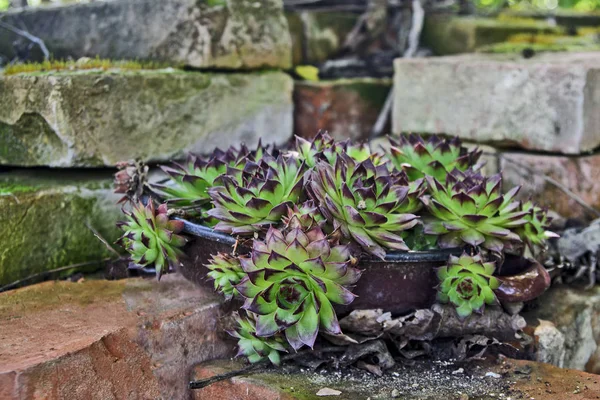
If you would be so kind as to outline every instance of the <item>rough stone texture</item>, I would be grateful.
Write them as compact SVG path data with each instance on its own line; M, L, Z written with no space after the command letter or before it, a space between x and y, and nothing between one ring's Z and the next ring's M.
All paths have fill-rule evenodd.
M315 82L297 82L294 91L295 117L295 134L305 138L313 138L320 129L328 130L335 139L367 140L370 133L384 104L391 86L391 79L360 78L355 79Z
M112 255L87 227L86 223L93 227L109 242L116 240L119 234L115 224L121 215L116 201L120 198L113 194L111 187L112 181L110 172L68 173L53 173L45 171L0 172L0 247L0 287L26 277L61 267L82 263L98 261L86 268L97 268L101 260ZM75 268L64 273L74 273Z
M229 356L234 346L218 334L217 322L222 312L220 303L212 293L207 293L176 275L165 276L159 284L154 280L130 279L119 281L49 282L6 293L0 294L0 399L66 399L70 400L117 399L184 399L188 397L187 382L190 367L196 363L215 358Z
M351 31L359 18L360 14L356 13L335 11L289 11L285 13L288 21L292 42L292 59L294 65L311 64L316 64L321 63L335 56L339 53L348 33Z
M379 378L364 371L320 373L302 372L289 368L243 377L237 377L193 392L196 400L247 400L260 399L264 400L321 399L316 393L324 387L341 391L341 395L329 397L352 400L401 398L405 400L470 399L490 400L495 399L531 399L542 400L595 399L600 397L600 381L596 376L578 371L561 369L542 363L505 359L496 363L489 361L474 361L441 366L430 361L413 361L409 366L397 367ZM241 364L222 361L212 361L197 366L192 375L194 379L203 379L231 370L239 368ZM486 377L486 373L496 374Z
M282 72L271 72L248 74L220 74L160 70L139 72L123 71L95 72L75 72L48 74L23 74L0 77L0 163L27 166L39 165L62 166L110 166L121 160L135 158L151 161L162 161L181 156L187 151L210 153L216 146L225 147L243 142L253 147L261 137L264 143L283 143L291 137L293 113L292 97L293 81Z
M21 28L42 39L55 58L60 59L98 56L113 59L157 60L203 68L252 69L265 67L288 68L291 63L291 41L287 23L283 13L281 0L263 0L259 1L237 0L178 1L174 0L119 0L11 11L1 14L3 22ZM11 59L26 47L23 38L5 31L0 38L0 52Z
M431 49L437 55L444 55L474 52L478 47L506 41L512 35L523 33L534 34L561 33L562 29L553 26L545 21L530 21L524 20L504 21L491 18L462 17L447 14L428 14L425 19L422 35L422 45Z
M443 133L478 142L493 142L499 145L508 145L541 151L576 153L592 150L600 145L600 115L597 111L600 106L600 53L548 53L526 60L512 55L471 55L415 59L398 59L395 63L395 93L393 113L393 132Z
M504 184L506 188L518 185L523 185L519 196L524 199L531 197L565 217L588 219L598 217L581 206L563 191L543 178L547 176L570 190L577 195L593 208L600 210L600 154L572 157L535 155L523 153L513 153L507 152L500 156L504 179Z
M558 367L562 367L599 373L600 355L598 348L600 341L600 286L588 291L578 287L566 286L554 286L538 299L540 307L523 315L531 325L540 325L539 320L549 321L541 324L552 323L562 335L563 339L550 329L536 329L537 341L545 341L553 345L540 348L538 358L550 361L555 361ZM559 346L561 341L564 346Z

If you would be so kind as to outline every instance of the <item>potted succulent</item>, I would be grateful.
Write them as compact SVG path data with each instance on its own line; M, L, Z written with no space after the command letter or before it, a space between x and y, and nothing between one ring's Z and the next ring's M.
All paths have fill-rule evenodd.
M319 133L311 142L297 137L293 148L276 150L263 147L217 150L208 158L191 156L186 163L162 168L169 178L160 184L146 184L147 169L135 164L122 164L116 179L118 190L134 203L121 225L124 232L121 242L130 253L133 267L155 267L157 276L174 269L199 285L209 283L227 298L239 299L243 316L238 316L238 330L230 333L239 340L240 353L253 362L266 358L277 364L280 351L313 346L318 333L341 334L338 316L356 309L382 308L396 315L432 305L435 301L454 305L460 319L483 311L485 304L526 301L540 295L550 284L548 273L534 259L523 256L537 254L553 234L547 230L550 222L545 210L532 203L514 200L519 188L503 193L501 176L484 177L480 171L480 150L467 151L457 138L402 136L379 154L366 146L335 141L325 133Z

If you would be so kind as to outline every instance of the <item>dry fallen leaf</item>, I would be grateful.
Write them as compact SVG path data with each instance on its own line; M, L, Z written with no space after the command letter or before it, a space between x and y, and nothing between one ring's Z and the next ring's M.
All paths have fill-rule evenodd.
M326 387L319 390L316 394L318 396L338 396L342 393L341 391L329 388Z

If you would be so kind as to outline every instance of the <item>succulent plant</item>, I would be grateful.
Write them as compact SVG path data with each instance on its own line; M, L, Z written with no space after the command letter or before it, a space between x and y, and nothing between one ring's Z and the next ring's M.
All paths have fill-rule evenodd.
M523 218L526 222L525 224L517 228L515 232L528 246L534 254L538 248L544 248L548 239L553 238L557 238L560 236L555 233L548 230L553 219L547 216L547 209L539 207L530 200L521 204L520 210L527 213Z
M424 221L424 234L439 235L438 244L441 248L460 247L467 244L476 247L480 246L496 253L501 253L507 243L521 243L521 238L512 231L528 222L523 217L528 213L519 209L519 202L513 200L521 187L516 187L505 194L501 193L502 182L499 174L485 179L481 174L469 170L462 172L455 170L447 175L445 184L430 176L427 177L429 194L421 198L431 216Z
M394 170L390 172L385 165L375 166L370 158L360 163L342 152L333 166L324 162L319 162L312 175L309 193L314 201L320 205L320 209L325 218L333 224L334 229L340 229L343 235L355 241L368 252L381 258L385 257L386 249L409 250L402 237L403 232L415 226L418 222L418 217L412 213L417 212L421 205L418 199L424 190L422 179L409 185L406 175L402 172Z
M319 131L312 141L297 136L296 141L295 150L308 167L312 168L316 166L318 161L325 161L331 164L335 164L335 162L340 153L345 153L351 158L358 162L362 162L369 159L376 165L381 165L384 161L382 154L372 152L368 144L364 143L360 144L350 144L349 140L337 142L325 131Z
M169 220L166 204L162 204L156 210L153 203L149 201L147 207L141 203L134 205L131 212L124 211L128 221L119 222L118 226L126 232L118 241L130 254L130 261L140 267L154 265L156 273L158 279L176 263L178 256L182 254L180 248L184 246L187 241L185 237L180 235L184 226L183 221Z
M214 284L215 290L224 295L227 301L238 294L234 286L238 284L245 275L245 274L240 265L238 258L224 253L219 253L211 259L210 263L206 267L211 271L206 275L210 278L214 280Z
M118 194L124 194L125 196L118 201L119 204L128 200L136 204L141 198L147 185L149 168L142 161L123 161L116 164L118 171L114 177L114 192Z
M482 154L480 150L476 149L470 152L463 146L457 136L451 139L443 139L435 135L431 136L426 140L418 135L401 135L399 141L389 138L391 146L386 155L397 168L405 171L411 181L417 180L426 176L431 176L444 184L448 173L456 169L463 171L475 165Z
M260 337L256 335L256 330L255 321L251 318L247 319L236 315L236 320L238 324L238 330L227 332L232 336L238 339L238 346L239 350L236 357L243 356L247 357L251 363L255 363L264 359L268 358L274 365L280 365L280 352L287 352L282 336L278 335L270 337Z
M316 227L324 228L326 221L312 200L308 200L300 205L294 205L293 208L288 208L287 214L282 219L283 224L287 229L298 228L308 231Z
M483 262L480 255L470 256L464 252L460 257L450 256L448 265L438 269L438 277L441 283L438 289L438 300L443 303L451 303L457 307L457 312L460 317L465 318L469 316L473 311L482 312L485 304L491 305L497 302L496 296L493 291L499 287L499 282L493 275L495 268L493 262Z
M347 246L333 245L318 227L304 233L300 228L294 228L285 234L274 228L270 228L264 242L255 239L250 257L240 257L241 266L247 275L235 288L245 298L244 309L256 315L256 337L270 337L283 331L288 342L295 351L305 345L313 347L319 328L333 335L342 333L332 304L350 304L355 297L345 286L354 284L360 278L360 271L350 265L353 261Z
M227 175L221 176L218 180L219 186L215 186L209 189L209 194L213 200L214 208L207 213L219 221L214 229L233 234L249 234L279 223L289 207L298 201L302 193L302 180L305 166L293 157L285 158L281 155L276 159L265 154L258 164L248 162L242 170L229 169Z

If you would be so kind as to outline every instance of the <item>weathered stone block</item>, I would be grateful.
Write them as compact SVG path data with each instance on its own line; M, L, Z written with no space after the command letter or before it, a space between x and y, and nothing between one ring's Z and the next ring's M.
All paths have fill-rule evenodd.
M531 325L538 325L540 320L551 322L562 335L562 339L548 330L549 335L556 337L557 346L547 346L555 354L543 354L539 356L550 360L554 359L558 362L557 366L571 369L584 370L595 373L600 372L600 323L600 288L597 287L587 291L577 287L555 286L546 292L538 301L539 307L523 315ZM538 341L550 338L537 331L540 337L536 338ZM557 356L562 353L562 358Z
M548 177L574 193L590 206L600 211L600 155L571 157L534 155L530 154L505 152L500 157L501 169L503 170L504 182L506 188L518 185L523 185L519 195L524 199L530 197L565 217L589 219L594 219L598 217L588 211L562 190L544 178Z
M90 262L89 268L98 267L103 259L111 255L103 244L96 238L85 224L89 224L111 243L120 236L115 224L120 217L119 207L115 204L119 197L112 193L111 185L112 181L109 173L66 173L54 174L41 171L0 173L0 247L0 287L26 277L69 265Z
M292 41L293 65L310 64L316 64L321 63L337 55L340 51L348 34L359 19L360 14L356 13L335 11L323 11L314 10L310 11L289 11L285 13L288 21Z
M447 14L431 14L426 16L422 34L422 44L431 49L437 55L444 55L474 52L478 47L506 41L510 36L521 33L534 34L561 33L563 29L553 26L545 21L519 20L499 20L491 18L463 17Z
M99 56L103 58L118 59L156 60L202 68L253 69L265 67L288 68L291 63L291 42L287 22L283 14L281 0L264 0L258 1L236 0L179 1L173 0L119 0L17 10L1 14L3 22L25 30L42 39L55 58L61 59ZM13 45L24 39L6 30L0 38L0 52L12 59L23 45Z
M50 282L0 294L0 398L5 399L89 400L94 399L188 399L187 380L190 368L196 363L215 358L230 356L234 346L221 335L217 323L223 312L220 301L211 293L207 293L176 275L168 275L159 283L154 280L130 279L118 281Z
M294 90L295 116L295 134L305 138L313 138L319 130L327 130L335 139L367 140L372 129L384 104L392 84L391 79L358 78L345 80L313 82L296 82Z
M274 72L247 74L219 74L161 70L136 72L128 71L47 73L0 76L0 163L27 166L41 165L58 166L110 166L121 160L135 158L150 161L162 161L183 156L186 151L209 153L216 147L225 147L243 142L252 147L261 137L264 143L284 143L292 135L293 113L292 96L293 80L284 73Z
M500 363L473 361L438 366L430 361L417 361L409 366L397 367L384 373L380 378L365 371L349 370L325 374L303 371L292 367L223 381L193 392L195 400L227 400L231 399L244 400L262 399L267 400L315 400L326 398L355 400L368 398L375 399L400 398L406 400L439 399L497 399L495 398L561 400L574 398L577 387L583 398L593 398L600 395L600 382L595 375L578 371L561 369L550 365L528 361L505 359ZM204 379L239 368L241 364L224 361L212 361L198 365L193 372L193 379ZM338 391L337 395L316 394L326 389Z
M466 140L516 146L532 150L568 153L579 153L594 149L600 145L600 68L600 53L554 53L540 55L528 60L508 55L471 55L418 59L398 59L395 63L395 93L393 113L393 129L395 133L406 132L439 133L459 136Z

